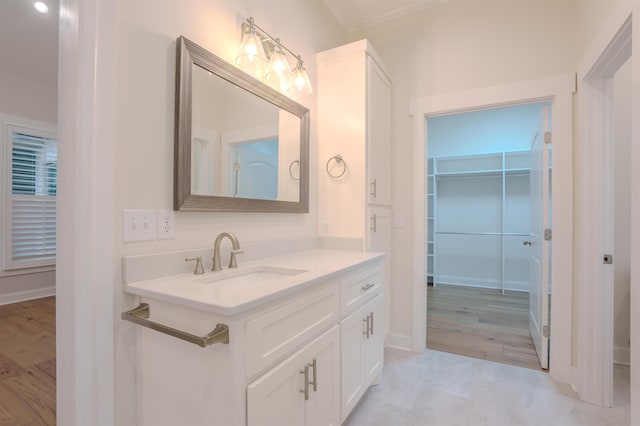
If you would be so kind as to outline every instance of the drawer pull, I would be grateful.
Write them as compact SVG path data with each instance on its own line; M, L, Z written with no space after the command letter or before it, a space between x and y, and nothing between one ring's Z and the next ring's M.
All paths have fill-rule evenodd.
M305 365L304 370L300 370L299 372L304 375L304 388L299 391L304 394L304 397L305 401L309 400L309 365Z
M369 331L370 331L369 322L369 316L368 316L361 320L364 324L364 327L365 331L363 331L363 335L365 335L368 340L370 336Z
M369 283L361 287L361 290L365 292L367 291L376 285L375 283Z
M373 316L374 314L372 311L369 316L368 314L367 320L368 322L368 330L370 335L372 335L374 334L374 330L373 326L374 320Z
M313 391L316 392L317 392L317 360L314 358L311 364L308 364L308 368L309 367L313 368L313 380L311 383L313 386Z

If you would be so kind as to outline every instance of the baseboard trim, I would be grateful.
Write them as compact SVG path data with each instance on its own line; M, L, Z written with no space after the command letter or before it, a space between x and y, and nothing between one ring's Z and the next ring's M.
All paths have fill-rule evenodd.
M614 345L613 354L613 360L614 364L618 364L628 366L630 366L630 349L627 347L625 347Z
M579 383L578 384L579 371L577 367L575 366L571 366L571 370L570 375L571 375L570 380L570 385L572 388L574 392L578 393Z
M452 285L470 287L474 287L496 289L501 289L502 287L500 281L488 279L481 279L470 277L466 277L446 275L439 275L438 280L436 285ZM513 291L528 292L529 290L529 282L513 281L505 281L504 286L505 290Z
M403 335L396 334L390 333L388 341L388 347L407 351L411 351L411 337Z
M0 305L4 305L8 304L21 302L36 299L53 296L55 296L56 292L55 286L45 288L23 291L0 295Z

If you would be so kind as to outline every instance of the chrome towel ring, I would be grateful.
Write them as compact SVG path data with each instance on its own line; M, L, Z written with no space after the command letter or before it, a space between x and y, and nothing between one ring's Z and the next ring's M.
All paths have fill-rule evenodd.
M347 170L347 166L346 162L340 154L339 154L330 158L327 162L326 166L326 170L329 176L333 178L339 178L343 176ZM341 168L340 172L332 172L336 167ZM331 169L330 167L332 160L336 163Z
M299 170L300 161L299 160L295 160L290 164L289 169L289 174L292 179L298 181L300 180L299 174L298 172L298 177L295 177L293 171L295 165L297 165Z

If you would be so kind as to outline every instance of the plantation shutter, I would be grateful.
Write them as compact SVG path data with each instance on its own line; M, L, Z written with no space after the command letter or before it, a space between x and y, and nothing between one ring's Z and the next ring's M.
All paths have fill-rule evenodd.
M53 134L15 126L7 126L10 145L9 154L11 165L10 194L8 198L8 235L6 263L7 269L49 265L55 264L56 246L56 203L57 181L57 142Z

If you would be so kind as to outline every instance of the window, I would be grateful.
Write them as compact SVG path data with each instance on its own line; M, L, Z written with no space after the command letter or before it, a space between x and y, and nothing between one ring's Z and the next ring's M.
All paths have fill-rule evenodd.
M14 269L55 264L56 244L56 204L57 182L57 142L53 133L19 126L7 125L6 130L8 172L7 205L7 219L5 261L5 269Z

